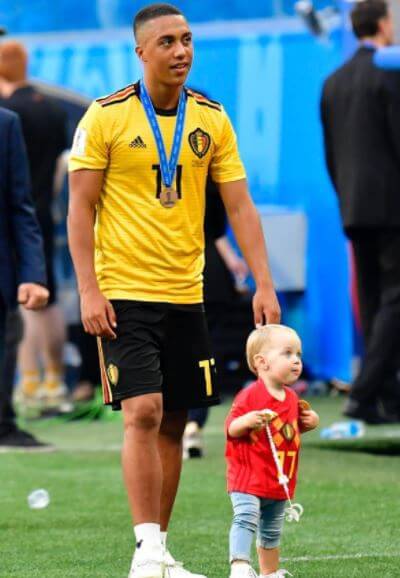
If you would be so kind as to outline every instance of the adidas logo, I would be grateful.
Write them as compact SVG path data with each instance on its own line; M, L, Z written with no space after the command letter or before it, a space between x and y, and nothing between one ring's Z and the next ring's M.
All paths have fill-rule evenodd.
M130 148L146 148L147 146L139 135L134 140L133 139L129 145Z

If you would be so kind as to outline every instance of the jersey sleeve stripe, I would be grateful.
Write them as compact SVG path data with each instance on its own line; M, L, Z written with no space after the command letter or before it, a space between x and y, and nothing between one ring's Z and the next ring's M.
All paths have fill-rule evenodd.
M221 104L216 101L207 98L203 95L195 92L190 89L187 89L187 92L188 96L193 97L198 104L207 106L216 110L222 111L222 107Z
M123 99L136 93L136 89L134 83L108 96L97 99L96 101L103 106L112 102L116 100L120 101Z
M101 104L102 107L106 107L112 105L123 102L131 98L137 94L135 92L131 92L126 96L122 98L117 98L113 99Z

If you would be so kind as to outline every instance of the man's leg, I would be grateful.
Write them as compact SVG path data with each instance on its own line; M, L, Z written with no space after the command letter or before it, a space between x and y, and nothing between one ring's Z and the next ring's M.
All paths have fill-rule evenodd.
M44 367L44 378L43 385L47 395L56 394L62 397L65 393L63 386L64 375L63 352L66 339L66 329L64 317L61 309L59 305L52 303L45 310L38 312L40 316L36 318L36 322L40 324L41 355L42 355Z
M0 430L6 430L11 431L16 429L15 414L12 402L16 365L18 345L22 338L23 331L22 326L22 321L18 309L13 310L9 310L7 315L5 329L5 345L3 357L3 362L1 374L2 390L2 399L0 415Z
M187 410L179 411L165 411L163 417L160 429L158 441L159 453L161 459L163 475L161 498L161 509L160 511L161 531L166 533L172 511L179 483L182 465L182 439L187 419Z
M394 372L395 363L398 358L400 349L398 338L400 331L400 263L398 257L400 253L400 231L381 232L380 245L380 274L381 296L379 309L376 313L361 370L351 389L350 398L361 404L374 403L379 395L383 384Z
M158 436L162 418L162 395L154 393L124 400L121 404L123 413L124 425L124 437L122 453L122 462L124 479L133 520L135 525L146 523L153 523L160 524L160 505L162 482L162 464L160 458L158 444Z
M6 318L6 314L7 312L5 304L0 294L0 438L6 431L7 427L4 423L2 417L8 404L7 399L7 395L4 389L4 383L2 378L3 374L4 366L5 344Z
M21 312L24 328L24 336L19 346L18 357L18 362L20 374L20 385L22 393L28 399L34 397L38 392L40 381L39 351L40 347L40 324L35 323L35 317L39 312L26 310L21 308Z
M365 350L367 347L368 341L371 334L375 317L379 309L380 301L380 277L379 248L377 235L372 232L367 233L361 232L352 237L352 250L354 258L354 265L362 331Z

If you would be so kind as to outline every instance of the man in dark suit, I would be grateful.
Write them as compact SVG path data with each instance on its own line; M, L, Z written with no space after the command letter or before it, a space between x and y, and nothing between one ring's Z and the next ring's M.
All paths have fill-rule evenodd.
M20 123L16 114L0 108L0 281L0 450L11 448L42 449L46 447L29 434L17 428L12 403L12 393L10 385L3 380L6 318L9 312L14 310L19 302L27 310L38 309L46 305L49 293L46 287L45 263L41 236L30 195L27 158Z
M31 194L39 224L42 232L49 297L47 306L39 312L23 311L22 315L24 322L24 337L19 349L20 398L27 403L40 402L54 408L65 402L66 388L64 383L63 352L66 335L65 321L60 306L57 302L55 271L53 266L54 256L54 221L52 209L54 197L54 178L59 157L68 147L66 130L67 119L64 111L55 100L42 94L30 83L27 75L28 67L28 53L23 44L14 40L7 40L0 45L0 105L17 113L20 119L28 157L31 185Z
M365 344L365 354L359 374L352 385L349 398L345 408L345 415L374 423L399 420L400 398L396 376L400 363L400 104L400 73L376 69L373 62L374 51L378 48L392 44L394 35L392 17L385 0L365 0L356 3L351 15L353 31L361 43L354 56L327 79L323 88L321 111L327 167L338 197L344 230L351 242L354 256L362 326Z

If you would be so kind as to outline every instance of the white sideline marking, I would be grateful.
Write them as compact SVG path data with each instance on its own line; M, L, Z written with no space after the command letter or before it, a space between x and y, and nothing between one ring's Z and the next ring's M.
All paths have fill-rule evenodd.
M299 562L309 562L331 560L347 560L367 558L400 558L400 553L394 553L391 554L387 553L365 554L359 553L354 553L356 554L340 555L312 556L290 557L282 558L282 561Z

